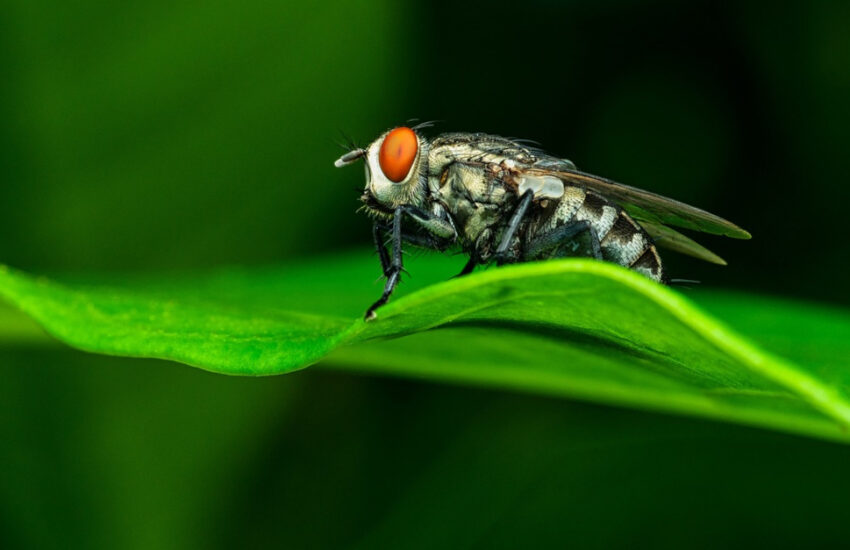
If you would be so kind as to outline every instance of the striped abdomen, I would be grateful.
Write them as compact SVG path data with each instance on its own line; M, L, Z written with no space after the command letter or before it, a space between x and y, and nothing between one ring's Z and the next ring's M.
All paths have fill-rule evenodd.
M530 237L534 238L547 233L559 227L581 220L587 220L595 231L600 241L602 255L605 260L630 268L641 273L658 282L666 282L661 260L650 236L625 211L598 194L578 187L567 187L563 196L557 203L550 205L529 228ZM553 256L571 256L569 248L562 247L553 252Z

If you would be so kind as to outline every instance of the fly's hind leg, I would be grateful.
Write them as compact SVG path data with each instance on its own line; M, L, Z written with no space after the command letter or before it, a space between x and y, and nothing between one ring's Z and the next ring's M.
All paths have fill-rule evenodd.
M580 220L561 226L535 238L529 242L525 249L524 254L526 258L530 260L537 258L570 240L586 232L590 242L590 253L592 257L598 260L603 260L601 248L600 240L596 231L590 223L586 220Z

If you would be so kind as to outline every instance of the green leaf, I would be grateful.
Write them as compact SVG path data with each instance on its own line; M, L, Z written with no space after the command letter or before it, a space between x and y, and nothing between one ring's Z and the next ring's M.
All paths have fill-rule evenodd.
M224 374L267 375L292 371L323 359L329 366L421 378L451 380L708 417L850 442L850 367L850 317L842 312L751 296L717 293L695 293L704 310L677 292L612 264L583 260L563 260L498 268L426 286L427 281L439 281L459 267L452 258L414 259L407 264L416 278L368 324L359 317L378 293L376 260L367 253L340 255L303 264L264 269L232 269L213 274L162 278L64 279L62 283L34 277L6 268L0 271L0 294L32 317L58 339L83 350L116 355L171 359Z

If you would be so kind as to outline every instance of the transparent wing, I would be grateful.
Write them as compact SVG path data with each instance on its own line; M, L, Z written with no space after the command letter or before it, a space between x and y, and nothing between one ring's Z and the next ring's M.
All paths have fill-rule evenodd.
M689 205L669 198L593 175L565 168L562 164L556 170L541 166L532 167L524 172L528 174L556 176L567 183L595 191L617 203L635 219L657 225L668 225L741 239L751 239L750 233L723 218Z
M726 261L714 253L688 237L666 226L643 220L639 223L653 239L656 245L712 263L720 265L727 265Z

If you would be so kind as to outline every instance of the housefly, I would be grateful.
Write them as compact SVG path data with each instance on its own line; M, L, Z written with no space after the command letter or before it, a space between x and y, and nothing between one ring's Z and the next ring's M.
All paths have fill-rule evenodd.
M397 127L382 134L366 148L353 148L334 163L338 168L365 158L366 184L361 199L368 214L374 219L373 236L386 281L382 296L366 311L366 320L374 318L376 309L386 303L400 279L403 242L441 251L459 245L470 259L459 275L469 274L478 264L501 264L566 257L588 257L620 264L665 285L669 282L656 246L660 246L725 266L723 259L669 226L748 240L751 234L725 219L680 202L577 170L572 162L549 155L525 142L481 133L445 133L433 139L425 138L420 127ZM386 250L385 237L390 235L391 253Z

